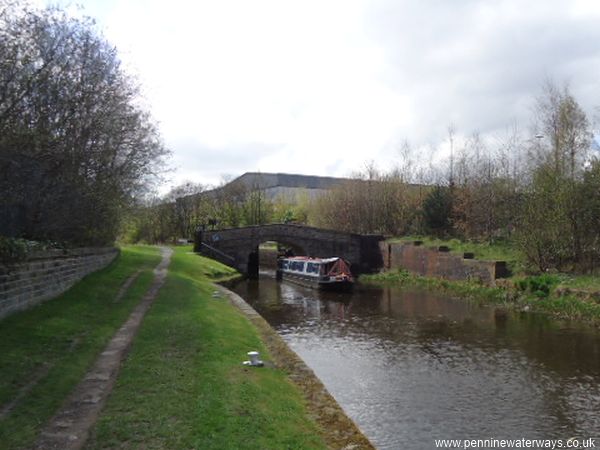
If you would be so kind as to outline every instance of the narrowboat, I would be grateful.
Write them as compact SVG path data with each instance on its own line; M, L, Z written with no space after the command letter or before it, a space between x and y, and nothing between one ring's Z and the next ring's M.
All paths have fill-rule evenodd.
M313 258L302 256L295 257L280 257L278 260L277 279L285 280L299 284L308 287L327 290L346 290L352 288L354 280L350 270L350 264L340 257L320 258Z

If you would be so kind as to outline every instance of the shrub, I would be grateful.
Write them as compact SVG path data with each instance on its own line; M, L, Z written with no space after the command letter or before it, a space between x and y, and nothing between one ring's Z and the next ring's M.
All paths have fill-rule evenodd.
M536 276L531 276L517 281L516 286L520 291L532 293L534 295L540 298L544 298L548 297L555 286L559 284L560 280L558 276L550 274L543 274Z

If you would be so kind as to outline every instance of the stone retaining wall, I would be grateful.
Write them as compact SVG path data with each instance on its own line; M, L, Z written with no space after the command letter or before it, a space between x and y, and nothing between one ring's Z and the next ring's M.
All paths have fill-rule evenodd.
M507 277L506 263L502 261L483 261L472 259L472 255L452 254L447 248L437 247L432 248L412 243L390 243L382 242L380 245L385 269L393 269L402 268L419 275L443 278L451 280L477 280L489 286L494 286L497 278Z
M23 310L63 293L75 283L86 275L107 266L119 253L118 249L112 248L82 248L67 250L54 250L32 253L26 261L13 264L0 264L0 319L19 310Z

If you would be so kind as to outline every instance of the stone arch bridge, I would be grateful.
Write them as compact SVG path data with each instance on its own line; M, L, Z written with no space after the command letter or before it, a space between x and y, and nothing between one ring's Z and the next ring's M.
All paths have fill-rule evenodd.
M252 278L258 277L259 261L258 245L267 241L275 241L293 249L296 255L304 255L314 257L322 257L339 256L349 261L354 274L373 272L382 267L383 261L379 246L379 242L384 239L382 235L361 235L298 225L284 224L270 224L265 225L215 230L199 230L195 237L194 251L210 257L234 268Z

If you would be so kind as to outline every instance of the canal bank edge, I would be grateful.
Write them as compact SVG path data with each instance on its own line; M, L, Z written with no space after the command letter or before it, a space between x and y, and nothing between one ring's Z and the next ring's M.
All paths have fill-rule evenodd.
M229 298L230 302L242 312L258 330L262 339L269 351L276 367L286 371L291 381L298 386L306 401L310 415L316 421L329 448L345 450L376 449L354 422L349 418L337 402L314 373L306 364L287 344L256 310L249 305L243 298L221 285L214 285Z
M386 271L371 275L363 275L359 278L360 282L368 284L380 284L397 286L412 287L428 290L442 291L456 298L462 298L477 304L494 305L503 309L524 312L540 313L557 320L576 320L600 329L600 304L596 301L589 301L578 296L559 293L551 293L545 297L539 297L531 293L517 289L513 280L496 280L496 287L489 287L470 281L458 281L418 275L402 270L394 271Z

